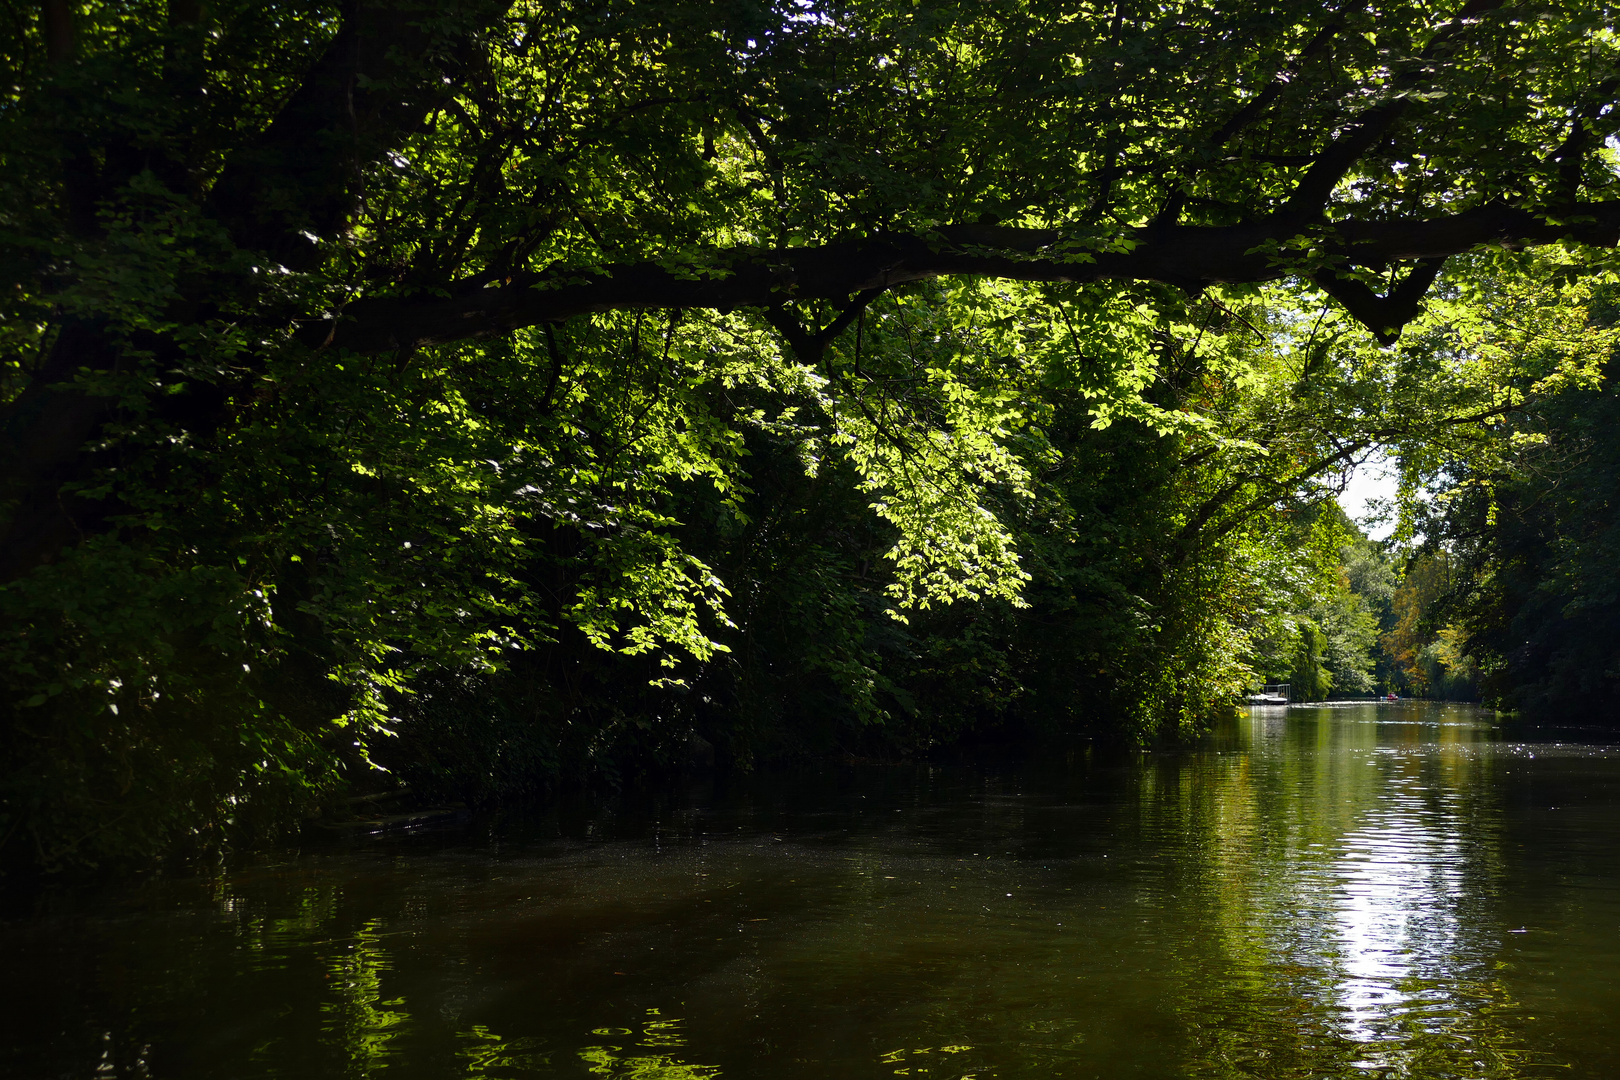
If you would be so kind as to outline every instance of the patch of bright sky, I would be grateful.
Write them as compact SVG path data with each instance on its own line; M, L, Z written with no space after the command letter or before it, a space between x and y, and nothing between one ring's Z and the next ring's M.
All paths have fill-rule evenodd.
M1364 461L1354 469L1344 490L1337 498L1341 508L1374 539L1383 540L1393 532L1395 525L1392 514L1389 521L1374 525L1366 519L1374 512L1371 502L1382 501L1392 504L1397 493L1398 479L1394 464L1379 453Z

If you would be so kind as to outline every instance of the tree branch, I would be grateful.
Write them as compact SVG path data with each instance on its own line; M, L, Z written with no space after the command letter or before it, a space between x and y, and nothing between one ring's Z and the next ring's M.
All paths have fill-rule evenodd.
M339 34L265 131L229 157L204 209L225 226L238 246L263 251L285 266L308 270L319 257L317 238L341 229L359 207L362 164L404 139L436 101L452 91L457 68L477 53L480 31L497 20L510 0L484 0L449 11L423 0L345 0ZM124 354L96 319L65 322L43 367L26 390L0 412L0 507L0 584L15 579L69 545L77 535L95 528L108 507L82 499L58 497L64 483L82 475L89 460L83 449L112 414L116 401L61 384L79 371L110 371ZM92 224L95 200L85 181L94 175L87 149L70 152L66 187L82 232ZM72 56L72 3L46 0L42 13L51 63L66 64ZM210 431L223 417L224 394L199 382L170 402L191 412L193 432ZM168 338L158 348L177 349Z
M1365 6L1366 0L1346 0L1322 28L1262 89L1258 94L1235 112L1213 133L1203 151L1207 158L1216 154L1233 138L1254 122L1280 97L1283 90L1298 73L1303 63L1327 47L1343 29L1348 15ZM1163 207L1155 218L1155 223L1161 226L1176 224L1187 197L1184 189L1178 183L1173 188ZM1189 177L1199 169L1196 165L1186 170Z
M1313 280L1359 322L1371 331L1381 344L1389 345L1398 340L1403 326L1414 318L1420 310L1423 297L1438 275L1446 260L1445 256L1432 256L1420 260L1404 279L1385 296L1379 296L1361 281L1342 276L1331 270L1320 271L1313 275Z
M1323 27L1277 75L1273 77L1258 95L1233 114L1212 137L1208 145L1210 152L1218 151L1232 138L1253 122L1280 96L1282 91L1298 74L1303 63L1324 49L1343 30L1347 16L1366 6L1366 0L1347 0L1332 16Z
M1393 82L1394 97L1368 110L1325 149L1299 182L1282 209L1282 215L1302 221L1316 218L1322 213L1334 189L1357 160L1381 140L1407 110L1410 99L1405 94L1424 82L1434 64L1442 58L1461 31L1481 14L1500 7L1505 0L1469 0L1456 17L1436 30L1419 57L1404 66Z
M779 305L766 310L765 319L782 334L792 350L802 363L812 366L820 365L827 345L837 338L866 308L878 296L885 290L882 286L863 290L851 299L827 327L814 333L806 331L784 306Z
M711 270L696 272L650 262L623 264L589 272L560 267L516 277L509 284L440 299L419 296L362 300L349 306L337 319L307 325L298 335L310 347L327 346L364 353L469 340L594 312L679 308L729 311L743 308L774 309L791 300L846 300L850 295L938 277L970 275L1052 283L1115 280L1158 281L1196 289L1213 284L1262 283L1302 273L1297 261L1307 249L1318 264L1386 265L1399 260L1426 260L1391 296L1380 298L1355 282L1317 271L1318 283L1384 341L1410 320L1438 268L1427 263L1484 246L1517 248L1568 240L1609 248L1620 241L1620 202L1576 203L1562 221L1497 203L1443 217L1340 222L1303 242L1293 221L1277 218L1245 225L1150 227L1127 231L1118 249L1094 254L1066 245L1062 232L983 225L946 226L929 236L890 234L811 247L736 249L717 253Z
M64 65L70 61L74 53L75 37L71 4L66 0L43 0L41 18L45 39L48 62L54 66Z
M1402 425L1364 432L1356 439L1282 478L1268 481L1241 477L1211 497L1176 535L1175 544L1180 553L1175 561L1181 562L1190 556L1192 543L1202 533L1207 538L1218 538L1238 527L1244 520L1280 499L1285 493L1351 459L1357 454L1400 437L1413 435L1413 428ZM1262 487L1262 494L1245 503L1232 513L1224 524L1209 533L1203 533L1204 528L1225 503L1251 483ZM1473 413L1445 418L1436 423L1447 428L1477 424L1506 414L1521 406L1510 403Z

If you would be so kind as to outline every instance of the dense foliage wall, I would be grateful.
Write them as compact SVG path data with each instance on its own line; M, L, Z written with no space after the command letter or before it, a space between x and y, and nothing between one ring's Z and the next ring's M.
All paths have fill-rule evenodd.
M1620 357L1615 281L1611 278L1550 282L1531 299L1504 289L1504 306L1520 332L1498 335L1513 358L1527 406L1506 418L1490 455L1449 458L1437 464L1433 485L1444 498L1417 515L1435 551L1424 556L1424 604L1413 603L1413 622L1425 615L1442 676L1469 678L1493 704L1541 722L1579 727L1620 724L1620 561L1620 500L1620 395L1615 364Z
M1569 280L1598 276L1620 232L1613 14L1604 3L1423 5L1185 4L526 2L44 3L7 10L0 123L0 863L51 867L123 859L276 834L356 788L405 775L424 790L488 800L716 753L736 765L797 753L901 753L995 732L1085 728L1141 741L1195 732L1261 676L1294 672L1321 692L1364 683L1374 603L1340 550L1355 539L1319 509L1352 463L1384 445L1419 475L1498 442L1505 416L1557 388L1524 378L1486 333L1497 282L1549 283L1517 249L1544 248Z

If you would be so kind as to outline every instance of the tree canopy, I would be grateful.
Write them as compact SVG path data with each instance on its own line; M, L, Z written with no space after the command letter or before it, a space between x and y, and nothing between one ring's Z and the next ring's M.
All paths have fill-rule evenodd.
M1309 605L1346 657L1372 632L1339 585L1342 526L1309 509L1371 447L1406 446L1417 466L1487 441L1542 383L1511 373L1495 298L1505 283L1603 279L1620 235L1615 12L1605 3L1023 3L587 0L576 3L45 3L9 9L0 102L0 642L7 713L0 827L46 865L291 819L368 761L402 753L386 731L428 732L394 769L519 778L640 746L666 758L699 730L739 761L776 740L817 746L822 713L915 738L1103 704L1137 737L1198 726L1266 666L1255 652ZM455 765L456 747L499 746L510 761ZM1553 374L1591 369L1591 343L1559 353ZM802 710L791 738L758 718Z

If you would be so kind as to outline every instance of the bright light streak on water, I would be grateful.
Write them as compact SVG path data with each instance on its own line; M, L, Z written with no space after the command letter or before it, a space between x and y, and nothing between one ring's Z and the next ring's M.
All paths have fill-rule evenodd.
M1454 838L1457 821L1424 812L1424 791L1413 782L1394 781L1363 827L1346 837L1344 852L1334 867L1342 879L1335 905L1343 975L1338 987L1348 1038L1365 1042L1400 1042L1393 1023L1410 1017L1422 1022L1426 1011L1445 996L1426 989L1426 978L1444 974L1448 961L1471 947L1464 944L1456 910L1461 892L1462 845Z

